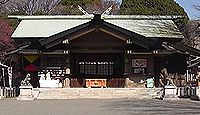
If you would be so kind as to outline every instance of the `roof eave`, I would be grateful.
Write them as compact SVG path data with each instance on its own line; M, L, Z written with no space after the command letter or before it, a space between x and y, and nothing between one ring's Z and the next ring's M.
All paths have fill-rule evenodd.
M47 19L93 19L94 15L47 15L33 16L18 15L9 15L8 18L11 19L27 20L32 20Z

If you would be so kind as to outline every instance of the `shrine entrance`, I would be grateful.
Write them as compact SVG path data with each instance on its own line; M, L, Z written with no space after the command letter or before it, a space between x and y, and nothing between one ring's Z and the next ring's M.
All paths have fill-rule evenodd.
M77 60L74 60L75 62L74 70L76 70L75 73L75 75L80 76L85 76L95 78L99 78L111 76L116 75L122 75L123 71L123 60L121 56L121 54L75 54L75 59Z
M79 53L73 55L71 59L73 59L71 67L72 65L73 67L73 73L74 73L72 77L75 78L79 79L79 84L83 86L84 88L86 85L86 81L84 80L89 79L99 80L101 81L106 79L107 84L106 87L108 87L112 86L111 80L114 78L123 78L124 68L124 63L123 54L117 53L108 53L110 54L105 53L101 53L97 54L93 53ZM71 85L73 86L73 81ZM98 84L95 85L98 86Z

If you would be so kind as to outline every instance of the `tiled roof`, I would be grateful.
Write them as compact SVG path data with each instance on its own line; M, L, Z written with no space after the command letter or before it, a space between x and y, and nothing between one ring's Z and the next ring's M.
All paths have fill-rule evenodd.
M49 37L53 35L57 34L63 31L74 28L75 27L88 22L91 21L94 16L95 15L69 15L67 16L9 16L9 18L17 18L20 20L22 20L14 32L12 36L14 38L27 38L32 37L30 38L39 37ZM177 18L179 18L179 16L154 16L134 15L102 15L101 17L104 21L119 27L138 34L142 35L146 37L155 37L176 38L183 38L183 36L181 32L177 29L175 24L173 23L172 19Z
M75 19L66 20L54 19L50 20L42 19L37 20L33 19L35 20L22 20L12 35L12 38L35 38L40 37L38 38L45 37L49 37L56 34L69 29L73 28L77 26L85 23L91 21L87 19L83 20L73 20Z
M107 22L120 27L135 33L142 35L146 37L158 37L175 38L183 38L183 37L182 33L181 33L173 22L172 20L166 20L144 19L141 20L137 19L138 20L130 19L121 19L119 20L104 20Z

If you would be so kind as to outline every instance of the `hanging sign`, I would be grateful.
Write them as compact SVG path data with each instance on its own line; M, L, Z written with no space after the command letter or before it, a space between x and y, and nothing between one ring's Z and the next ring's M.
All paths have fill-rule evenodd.
M133 59L132 62L132 67L142 67L146 68L147 66L147 59Z

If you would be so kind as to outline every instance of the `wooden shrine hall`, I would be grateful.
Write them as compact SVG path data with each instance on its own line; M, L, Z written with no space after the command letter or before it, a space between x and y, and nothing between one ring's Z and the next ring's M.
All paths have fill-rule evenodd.
M102 80L101 83L105 87L125 87L125 80L128 78L137 83L145 80L150 77L155 79L155 86L159 86L158 81L161 69L166 68L170 72L183 74L186 72L187 64L188 51L184 49L182 50L174 46L183 45L181 42L184 37L172 21L180 17L176 16L153 16L131 15L102 15L97 14L93 15L79 15L57 16L9 16L9 18L17 18L20 22L11 37L17 42L23 44L27 43L29 46L21 51L20 50L21 60L21 68L23 73L32 73L32 79L31 83L36 87L40 85L38 82L43 76L45 80L48 76L51 80L58 79L61 84L66 78L70 80L70 87L87 87L92 84L87 84L86 81L95 80ZM94 81L93 85L99 86L99 82ZM197 51L191 48L193 52L198 54Z

